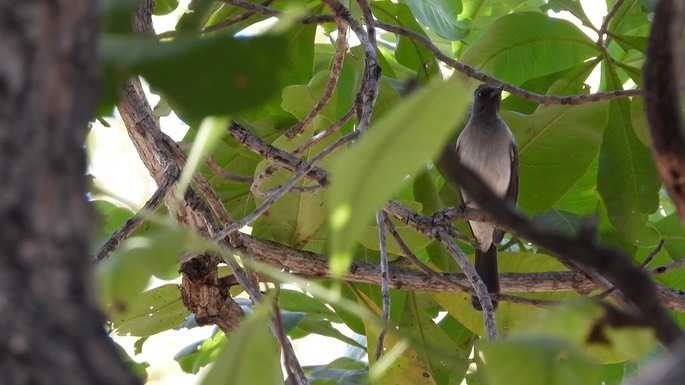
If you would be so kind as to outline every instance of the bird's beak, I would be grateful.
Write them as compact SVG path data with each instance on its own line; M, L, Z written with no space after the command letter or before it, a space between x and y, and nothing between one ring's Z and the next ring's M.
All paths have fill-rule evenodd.
M496 88L498 94L502 94L501 93L504 89L506 86L506 84L502 84Z

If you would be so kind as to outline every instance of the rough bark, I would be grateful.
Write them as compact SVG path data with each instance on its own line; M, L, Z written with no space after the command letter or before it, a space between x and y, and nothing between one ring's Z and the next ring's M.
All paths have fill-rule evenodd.
M0 379L7 384L131 384L138 382L127 370L103 329L103 320L95 300L91 274L92 266L88 253L91 230L91 216L86 198L86 158L83 146L88 122L98 95L96 48L98 25L95 2L83 0L47 1L0 1L0 164L0 314L4 315L0 327Z
M683 45L682 31L685 24L684 5L678 1L666 0L658 3L650 35L647 55L643 71L644 79L646 113L648 117L654 157L662 180L680 216L681 220L685 221L685 132L681 115L680 91L683 84Z

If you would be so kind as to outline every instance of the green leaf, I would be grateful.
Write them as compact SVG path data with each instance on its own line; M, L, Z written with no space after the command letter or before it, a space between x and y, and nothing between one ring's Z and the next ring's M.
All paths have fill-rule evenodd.
M555 307L537 312L534 316L524 322L510 334L513 338L530 337L561 338L583 349L598 362L605 363L615 363L640 358L657 345L653 330L647 328L629 327L610 327L604 317L612 317L606 315L606 310L597 302L584 301Z
M598 156L591 163L587 170L569 190L555 203L554 207L561 210L583 216L591 215L596 213L600 200L600 198L596 188L598 168Z
M555 209L551 209L534 217L535 222L546 228L563 234L571 238L575 237L583 224L583 217L579 215L561 210Z
M113 37L104 39L102 52L106 70L117 72L128 72L142 75L152 87L164 94L179 116L198 119L208 115L225 115L256 106L265 101L280 88L279 73L287 53L285 38L277 36L261 36L249 38L236 38L220 35L206 38L178 37L172 41L162 42L131 37ZM179 81L179 76L183 76L183 81Z
M493 22L504 15L516 12L529 11L539 11L540 6L545 4L545 0L470 0L463 3L463 10L459 17L459 21L467 26L469 30L468 37L460 41L453 42L455 57L460 58L464 50L472 45L485 33Z
M191 32L198 32L205 24L207 20L215 10L215 5L213 0L190 0L188 7L189 12L185 12L178 21L175 27L175 29L179 34Z
M486 336L482 313L474 311L470 305L470 293L443 292L431 294L434 299L454 318L471 331L481 336ZM556 258L542 254L525 252L498 252L498 264L501 272L540 272L563 271L567 270ZM500 333L505 333L519 325L520 322L528 318L540 309L529 305L516 304L502 301L495 315L497 327ZM525 296L543 299L570 300L578 298L578 294L573 292L556 292L552 293L530 293Z
M363 346L353 339L340 332L339 330L332 326L331 322L317 317L310 314L304 317L290 335L294 338L300 338L311 333L313 333L324 336L334 338L346 344L366 350L366 346ZM301 329L298 333L297 329Z
M266 303L257 307L241 321L236 329L228 335L228 342L221 352L212 366L200 383L204 385L219 385L223 384L230 385L239 384L262 385L271 385L283 383L282 369L280 363L280 351L279 346L269 328L271 320L271 305Z
M109 306L110 315L125 311L136 303L139 295L145 288L153 275L160 276L168 275L170 271L179 271L178 258L184 253L190 251L205 250L212 247L209 243L189 229L172 223L167 223L162 227L142 236L138 236L127 239L109 258L97 266L97 274L101 301L104 306Z
M227 343L226 336L221 332L217 332L212 337L199 341L195 342L187 346L178 352L174 357L183 371L187 373L197 374L201 368L214 362L219 354Z
M464 376L469 365L468 352L461 349L433 320L428 308L436 304L428 294L411 292L408 296L404 311L399 327L407 335L414 338L414 347L420 359L426 366L428 373L440 383L448 381L446 380L459 382Z
M451 80L435 84L410 96L373 123L368 132L352 149L335 158L335 163L331 169L332 183L329 197L332 208L331 222L332 236L332 247L331 270L337 275L345 273L351 260L351 249L365 225L372 217L374 212L404 184L405 177L419 171L429 161L436 157L447 139L461 118L466 100L463 89L458 81ZM430 126L430 135L425 131Z
M259 220L271 234L274 240L285 245L300 248L305 245L308 241L326 221L328 212L328 205L324 190L304 193L289 193L277 200ZM303 134L291 140L283 136L274 141L273 145L286 151L292 151L305 142L315 134L327 128L331 123L328 119L322 116L316 116L310 124L306 126ZM292 172L280 168L259 187L264 192L282 185L290 179ZM302 159L310 160L341 136L337 132L324 139L301 154ZM270 161L264 160L257 167L255 173L257 175L270 165ZM294 185L298 187L313 186L315 182L304 179ZM261 204L266 198L256 197L257 204ZM319 165L324 167L330 163L326 160Z
M599 54L596 44L584 33L569 21L553 18L541 13L533 12L520 12L501 17L494 22L488 31L465 52L462 58L463 62L504 81L514 84L520 84L526 80L550 74L582 63L586 60ZM530 62L534 59L534 65Z
M685 229L677 213L673 213L654 223L655 228L659 231L661 237L665 242L664 247L671 256L675 256L682 258L685 254Z
M168 284L150 290L143 293L139 296L136 302L131 304L124 312L118 314L112 320L114 326L118 334L124 336L128 335L133 336L150 336L175 327L182 323L188 315L189 312L181 300L181 295L178 285L174 284Z
M433 55L426 47L407 37L403 36L398 36L397 45L395 52L395 57L400 64L416 72L416 77L420 82L424 82L436 75L440 74L438 64ZM371 4L374 15L381 21L402 27L408 29L425 36L426 34L422 27L418 24L410 9L404 4L396 4L389 1L373 2Z
M310 296L305 293L299 291L282 289L279 293L279 308L293 312L304 312L308 314L316 314L331 317L331 316L335 317L335 313L330 309L320 300Z
M540 8L544 12L549 10L553 10L556 12L567 11L569 12L581 21L582 24L589 27L593 26L592 22L590 21L585 12L582 5L579 0L550 0L549 3Z
M462 12L462 2L459 0L439 0L435 1L413 0L401 0L401 3L408 5L415 17L422 23L428 26L440 36L449 40L459 40L466 36L467 27L458 21L457 16Z
M651 246L658 242L656 231L647 222L647 215L656 211L659 201L658 194L661 184L654 166L650 150L641 143L637 137L631 122L630 101L626 99L616 99L609 102L609 122L605 131L600 153L598 181L598 189L607 207L609 219L626 241L639 246ZM605 64L606 79L609 89L620 89L621 87L614 68Z
M561 105L542 106L532 115L524 115L503 111L502 116L514 133L518 141L520 161L520 182L519 207L531 213L546 211L570 189L586 171L598 152L602 141L602 134L607 122L606 101L573 106Z
M524 385L535 384L558 385L596 384L602 383L603 373L603 367L592 361L567 342L560 340L548 338L508 338L482 344L480 349L485 364L482 368L492 385Z
M156 16L162 16L170 13L174 11L178 7L179 1L177 0L156 0L154 4L153 14Z

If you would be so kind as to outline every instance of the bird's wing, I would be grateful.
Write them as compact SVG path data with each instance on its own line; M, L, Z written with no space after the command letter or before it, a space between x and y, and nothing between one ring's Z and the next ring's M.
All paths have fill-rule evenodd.
M505 201L516 206L518 201L519 187L519 159L518 150L516 144L512 143L510 147L511 166L510 175L510 182L504 197ZM505 232L499 229L495 229L493 236L493 242L498 243L502 241Z

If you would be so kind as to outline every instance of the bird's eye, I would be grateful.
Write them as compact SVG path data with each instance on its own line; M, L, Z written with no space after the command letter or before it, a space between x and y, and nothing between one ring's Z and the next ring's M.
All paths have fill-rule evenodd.
M479 97L484 97L486 94L486 92L484 91L479 91L477 95Z

